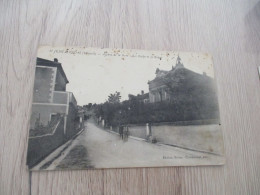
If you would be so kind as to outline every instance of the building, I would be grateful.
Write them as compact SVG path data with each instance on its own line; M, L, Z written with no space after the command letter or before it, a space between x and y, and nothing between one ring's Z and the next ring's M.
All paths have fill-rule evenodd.
M198 97L202 91L207 94L217 95L215 93L214 83L212 78L206 75L206 73L201 74L197 73L185 68L181 61L181 57L180 59L179 55L176 61L176 65L172 67L171 71L160 70L157 68L156 72L156 76L153 80L148 82L149 88L149 99L151 103L157 102L170 101L174 101L182 98L186 98L189 96Z
M181 62L181 60L179 56L178 56L176 64L176 66L171 68L173 69L169 71L161 70L158 67L155 72L156 76L154 80L148 82L149 88L149 99L151 103L165 101L169 101L171 100L171 96L169 83L172 79L170 78L173 77L175 72L177 72L178 69L184 69L184 65Z
M156 76L153 80L148 82L149 88L149 95L150 103L161 103L161 105L167 112L165 110L165 118L172 116L166 120L194 120L215 119L219 119L219 115L218 102L215 83L213 78L205 74L207 73L200 74L192 71L186 68L181 62L181 58L178 56L175 67L174 65L171 70L167 71L156 69Z
M131 94L128 95L129 100L131 101L132 100L136 100L140 102L141 103L149 103L149 93L144 93L143 89L141 92L142 93L135 96Z
M61 63L60 64L56 58L52 61L40 58L37 58L34 87L33 99L32 108L32 112L30 124L30 129L35 133L41 129L45 129L41 134L44 134L44 131L47 133L51 133L47 131L51 128L48 128L60 118L64 119L63 126L64 135L66 135L66 137L70 137L75 134L75 132L78 127L77 121L83 121L78 119L77 106L77 102L72 92L66 92L66 84L69 82L63 69Z

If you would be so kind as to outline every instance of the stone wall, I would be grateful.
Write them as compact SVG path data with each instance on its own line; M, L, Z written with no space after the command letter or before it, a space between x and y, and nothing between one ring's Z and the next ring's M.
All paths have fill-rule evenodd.
M129 126L129 135L132 136L141 138L146 139L147 135L146 137L146 126L144 125L140 125L142 126Z
M152 136L156 138L157 142L160 142L166 144L173 145L194 150L209 152L219 154L223 154L224 152L222 137L221 126L218 124L212 124L208 125L199 125L177 126L164 125L160 126L152 126L151 131L152 129Z
M157 142L189 149L194 150L201 151L218 154L222 155L224 152L224 147L222 137L221 125L218 124L219 120L217 119L213 119L211 120L185 121L182 121L174 123L167 123L155 124L151 125L151 134L153 139L155 138ZM129 135L136 137L146 139L148 133L146 129L146 125L129 125Z

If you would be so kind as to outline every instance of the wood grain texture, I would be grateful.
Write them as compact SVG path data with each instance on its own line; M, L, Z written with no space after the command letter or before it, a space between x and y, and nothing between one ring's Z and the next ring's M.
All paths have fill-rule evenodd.
M247 1L239 0L231 1L221 0L217 1L195 0L180 1L164 0L84 0L30 1L7 0L0 2L0 136L0 194L85 194L215 194L242 194L259 194L260 190L260 86L257 68L260 64L260 2L256 0ZM208 52L213 55L219 95L220 109L226 155L226 166L220 166L122 169L40 172L32 172L31 179L25 165L28 130L32 96L36 54L38 45L103 47L138 49L189 51L197 51Z

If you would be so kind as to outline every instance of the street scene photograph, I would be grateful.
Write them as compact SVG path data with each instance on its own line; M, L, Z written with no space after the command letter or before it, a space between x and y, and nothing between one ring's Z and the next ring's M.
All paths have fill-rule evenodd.
M58 47L44 46L39 48L37 54L31 111L30 126L28 136L27 165L30 170L54 170L147 167L189 166L210 165L223 165L225 160L216 82L214 72L212 55L206 53L113 49L74 47Z

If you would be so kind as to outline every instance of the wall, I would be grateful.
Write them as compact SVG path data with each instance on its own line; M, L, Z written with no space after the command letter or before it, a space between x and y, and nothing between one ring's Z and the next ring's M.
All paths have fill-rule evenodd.
M217 124L211 124L209 125L199 125L177 126L164 125L160 126L152 126L152 133L153 137L156 137L157 142L162 142L162 143L174 145L191 149L202 151L210 152L219 154L223 154L223 143L219 144L222 140L221 126Z
M129 126L129 134L130 136L139 137L145 139L146 139L146 126L144 125L140 126Z
M75 107L70 102L69 106L68 115L67 114L66 129L66 138L68 139L70 138L77 133L80 129L81 128L78 128L79 121L77 121L77 111Z
M76 120L76 116L77 111L73 104L70 104L67 117L66 124L66 132L64 135L64 124L65 120L62 118L54 134L40 137L30 138L28 146L28 154L27 161L29 168L35 165L54 150L75 135L81 128L77 128L78 121ZM56 106L52 105L48 106L49 105L33 105L33 108L31 122L32 123L31 128L35 128L34 127L33 119L35 123L35 119L39 114L39 110L41 115L41 122L45 122L49 120L50 113L66 113L67 105L60 105Z
M113 131L117 133L119 133L119 127L111 126L110 126L109 130Z
M36 69L35 74L34 89L33 102L43 102L48 103L46 102L51 102L52 92L54 89L55 80L56 74L56 68L52 67L41 67L37 66Z
M67 104L68 100L68 96L69 94L68 92L54 91L53 92L53 102L51 103L62 104Z
M40 115L40 121L43 125L47 125L50 120L50 114L53 113L63 113L65 114L67 109L67 105L49 105L43 104L45 105L39 104L33 104L32 107L32 112L30 122L30 128L33 129L35 124L36 118L39 117L39 113Z
M65 142L64 135L64 119L62 118L54 134L52 135L45 136L41 137L31 138L29 139L27 155L27 164L30 168L37 164L39 162L54 150L64 143Z
M57 74L55 84L56 82L55 87L55 89L53 90L58 91L66 91L66 84L67 84L65 79L60 72L60 69L57 69Z
M164 144L174 145L180 147L182 147L194 150L209 152L219 154L223 154L223 144L221 143L222 139L221 126L218 124L219 120L217 119L212 119L210 120L184 121L172 123L167 123L153 124L151 127L151 133L153 138L156 138L157 142L160 142ZM146 125L129 125L129 135L145 139L147 138L146 131Z

